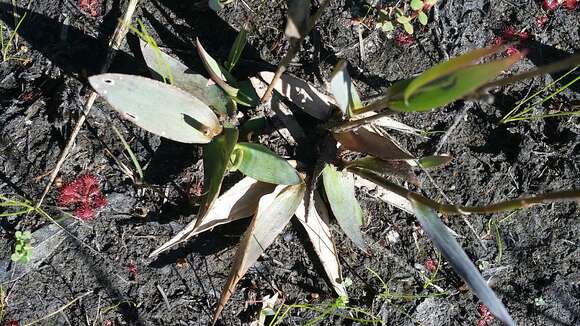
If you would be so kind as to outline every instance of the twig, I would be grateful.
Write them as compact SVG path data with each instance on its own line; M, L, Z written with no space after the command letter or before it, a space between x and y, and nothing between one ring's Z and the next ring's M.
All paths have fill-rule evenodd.
M36 324L53 316L63 311L76 302L88 295L93 293L93 291L91 290L79 296L63 306L55 311L41 318L26 324L24 325L26 326L30 326Z
M270 100L273 90L279 79L286 69L301 47L302 42L307 34L308 35L313 28L327 6L331 0L322 0L318 9L313 16L309 18L307 26L304 33L302 33L301 37L293 41L287 53L280 62L274 76L262 98L260 102L264 103Z
M40 198L34 208L40 208L44 199L50 190L51 187L75 142L76 138L92 108L93 105L98 95L96 92L92 91L85 103L85 107L63 151L62 152L56 165L50 176L49 181L44 190ZM128 28L139 0L131 0L128 6L125 14L122 20L118 24L109 43L109 48L105 62L101 68L101 72L104 73L108 71L111 65L116 52L120 47L128 31Z
M471 104L465 103L462 110L460 114L457 115L453 123L440 140L434 153L434 155L438 155L450 136L461 123L463 120L467 112L472 106Z

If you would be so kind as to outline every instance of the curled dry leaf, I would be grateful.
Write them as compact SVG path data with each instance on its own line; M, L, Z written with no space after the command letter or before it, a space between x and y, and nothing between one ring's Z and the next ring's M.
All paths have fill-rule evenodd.
M414 157L402 149L391 139L386 135L380 135L364 127L356 130L338 133L334 134L335 139L345 148L350 150L373 155L384 160L403 160L414 159Z
M207 213L202 223L195 227L196 223L196 218L192 221L182 230L171 239L151 253L149 257L153 257L179 243L186 241L196 235L211 229L219 225L225 224L236 220L252 216L256 211L260 198L271 193L275 197L277 193L274 192L275 185L258 181L249 177L245 177L233 186L217 199L214 204Z
M335 292L340 296L347 296L346 288L343 283L337 251L335 246L329 226L329 213L325 204L319 194L316 191L310 199L310 209L307 217L304 201L298 206L295 214L298 219L305 229L316 253L332 285Z
M89 77L89 81L94 90L125 118L140 127L159 136L183 143L208 143L215 136L221 133L222 127L213 111L203 102L190 94L176 87L151 79L138 76L108 73Z
M288 186L278 186L276 190L281 189L278 195L273 197L276 191L272 194L264 196L260 199L257 212L242 239L239 246L227 281L225 285L215 311L213 321L214 324L218 320L225 305L233 293L238 282L259 257L273 242L277 236L281 233L296 211L303 199L306 187L304 183Z

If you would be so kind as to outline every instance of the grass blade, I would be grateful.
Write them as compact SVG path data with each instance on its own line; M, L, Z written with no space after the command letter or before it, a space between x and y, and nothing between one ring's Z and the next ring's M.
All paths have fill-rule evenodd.
M215 311L213 319L213 325L218 320L225 305L233 293L238 282L266 249L272 244L275 239L284 229L302 201L305 191L305 184L287 186L277 186L284 189L274 198L269 195L263 196L260 200L257 212L242 239L239 246L227 281L225 285Z
M348 237L362 250L367 252L367 247L364 241L361 229L364 223L362 210L355 196L354 178L352 174L348 172L337 171L334 166L327 164L323 171L323 182L326 195L330 204L331 209L338 223Z
M430 208L411 198L416 216L422 227L434 244L448 260L450 264L459 276L468 284L471 289L479 298L500 321L509 326L516 325L514 321L501 301L492 290L456 240L448 231L435 212Z

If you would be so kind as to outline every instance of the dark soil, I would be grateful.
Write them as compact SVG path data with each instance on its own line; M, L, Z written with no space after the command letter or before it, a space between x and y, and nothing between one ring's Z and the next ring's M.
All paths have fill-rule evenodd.
M17 319L22 324L50 315L79 296L83 297L39 323L43 325L206 325L226 279L237 243L248 222L242 221L213 230L152 261L146 257L193 218L196 209L184 195L200 176L200 148L161 139L123 121L103 103L98 101L60 173L65 183L87 170L99 175L109 203L92 222L79 222L55 207L59 189L52 190L43 208L67 227L67 233L35 214L0 219L0 281L6 300L0 307L2 323ZM0 63L0 193L15 198L38 199L79 115L89 91L85 77L97 73L105 58L107 42L126 1L103 0L98 18L80 11L77 0L43 1L16 1L18 9L28 14L20 30L19 49L13 54L20 59ZM431 14L428 26L417 30L415 45L401 46L382 31L363 29L364 59L360 55L358 26L352 26L352 18L365 16L363 1L334 1L306 42L290 72L323 87L334 64L341 58L348 59L355 84L367 98L378 94L396 80L409 77L446 58L489 44L509 25L530 32L529 53L512 71L523 71L573 53L580 49L580 12L557 8L544 28L538 28L534 20L543 14L540 1L439 1L437 15ZM446 131L459 115L459 123L441 149L456 158L432 177L454 203L476 205L559 189L580 189L580 119L576 116L500 125L499 120L519 99L551 82L555 76L540 77L495 91L495 103L461 102L430 113L397 116L401 121L424 130ZM508 214L466 217L476 233L461 218L448 218L448 225L460 235L460 242L492 284L519 325L580 325L580 208L574 203L557 203ZM478 302L447 265L443 266L436 284L451 295L435 298L436 289L424 290L420 273L428 257L437 257L429 240L420 231L413 217L373 198L372 192L359 193L369 223L364 232L373 254L365 257L335 228L344 276L352 279L349 305L370 311L388 325L476 325ZM284 1L236 1L217 15L201 1L156 0L142 2L135 16L143 20L157 41L195 70L203 71L192 46L197 36L215 57L225 59L240 25L249 22L251 40L238 69L241 75L274 69L288 47L284 37ZM309 303L321 308L335 300L301 228L296 223L286 230L240 283L220 322L225 325L248 324L257 318L263 297L279 290L286 303ZM123 132L145 168L145 181L169 195L169 201L129 180L114 157L131 167L109 125L113 124ZM146 75L135 37L129 37L128 45L117 57L110 71ZM28 265L10 262L15 230L34 230L33 257ZM396 135L401 143L417 155L432 155L443 138L435 132L428 140ZM381 297L382 287L370 268L387 281L391 292L429 296L405 301ZM579 103L578 88L573 88L556 97L551 105L570 110ZM282 324L303 325L317 314L299 309L291 311ZM11 1L0 0L0 23L14 27ZM441 200L439 192L424 175L419 175L425 195ZM352 322L336 317L326 317L320 324L343 324ZM488 234L490 218L501 223ZM275 144L274 139L263 138L264 144Z

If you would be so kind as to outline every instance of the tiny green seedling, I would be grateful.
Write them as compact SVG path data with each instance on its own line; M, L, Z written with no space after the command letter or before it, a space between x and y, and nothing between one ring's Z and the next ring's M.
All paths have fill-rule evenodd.
M23 263L27 263L29 262L32 251L31 241L32 237L30 231L26 231L22 232L16 230L15 235L16 242L13 254L11 256L11 260L15 262Z

